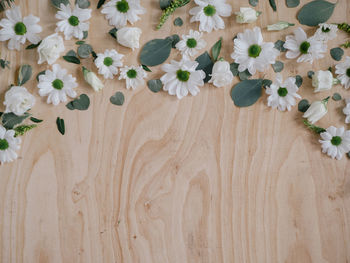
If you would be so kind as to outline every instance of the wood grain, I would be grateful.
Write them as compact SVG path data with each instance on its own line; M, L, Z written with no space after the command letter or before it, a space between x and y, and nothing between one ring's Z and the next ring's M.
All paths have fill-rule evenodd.
M106 81L106 89L96 94L83 81L80 67L59 60L60 64L79 79L79 93L87 93L91 99L91 106L87 112L68 111L63 104L56 107L47 104L38 94L34 77L26 86L38 98L33 112L34 116L46 120L24 137L18 161L0 167L0 262L68 262L96 263L101 262L284 262L346 263L350 261L350 167L348 158L336 161L322 154L318 138L301 125L301 115L295 107L289 114L271 110L266 104L266 95L253 107L241 109L235 107L229 95L231 86L220 89L210 86L204 86L198 96L186 98L180 101L164 92L153 94L146 86L134 91L126 91L124 83L116 80ZM143 29L142 43L154 38L163 38L171 34L183 34L199 26L189 23L188 10L193 7L194 2L177 11L172 19L159 31L153 30L161 13L156 0L142 2L148 13L135 25ZM126 65L138 64L138 53L117 45L108 34L110 28L100 11L95 9L97 0L91 2L94 9L88 41L98 53L107 48L115 48L126 55ZM309 70L325 69L336 64L329 54L312 65L286 61L283 54L279 59L286 62L284 77L300 74L305 78L300 94L311 101L322 98L337 92L349 97L348 92L339 86L328 92L313 94L311 82L306 76ZM14 82L15 70L23 63L30 63L37 73L46 69L46 65L36 66L37 55L35 51L10 52L2 42L0 55L11 61L11 70L0 71L1 102L8 85ZM40 17L44 37L55 30L55 11L46 0L20 0L23 14L33 14ZM267 1L261 1L257 8L264 13L255 24L264 28L269 24L282 20L296 23L295 15L300 8L287 9L283 0L277 2L279 12L273 12ZM222 36L224 40L222 55L229 60L233 47L232 38L239 32L254 25L238 25L233 16L225 20L227 29L205 35L209 48ZM343 102L330 101L329 114L318 123L323 127L344 125ZM349 22L350 1L339 0L330 22ZM108 100L117 90L125 93L126 101L122 107L113 106ZM281 32L263 33L266 40L276 42L292 32L292 28ZM58 116L65 119L67 134L61 137L54 122ZM229 0L234 12L249 4L247 0ZM329 48L337 46L349 37L344 33L339 33L339 37L329 43ZM179 16L184 19L184 27L174 27L171 20ZM161 72L157 66L148 78L161 77ZM67 51L76 47L73 40L65 42ZM274 78L273 70L269 70L265 77ZM89 59L83 65L94 68ZM315 31L311 28L305 28L310 35ZM178 59L178 53L173 51L172 57Z

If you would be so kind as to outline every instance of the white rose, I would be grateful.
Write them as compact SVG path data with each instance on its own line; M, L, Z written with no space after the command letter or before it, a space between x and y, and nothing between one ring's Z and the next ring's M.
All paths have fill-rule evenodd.
M118 29L118 30L116 33L118 43L126 47L128 47L134 50L136 47L136 49L139 48L139 42L142 31L140 28L134 27L123 27L125 28Z
M236 22L239 23L251 23L256 21L257 19L261 14L261 12L259 12L249 7L241 7L240 10L240 12L236 12Z
M27 111L33 107L35 103L35 97L27 91L27 89L23 87L19 86L13 86L6 92L5 96L5 100L3 103L6 107L5 113L12 112L19 116L24 114Z
M89 70L84 67L83 66L83 70L84 78L86 81L96 92L103 89L104 88L104 84L101 81L97 76L96 74Z
M226 86L232 83L234 77L230 69L230 64L226 61L217 61L214 65L213 70L211 76L212 77L209 83L213 83L215 87L221 87Z
M337 79L333 78L333 76L331 72L327 70L325 71L319 70L321 71L317 71L312 77L312 85L315 89L314 92L318 92L326 90L330 90L334 84L335 84L339 81Z
M61 53L65 50L63 39L63 38L56 33L49 36L42 40L41 44L39 45L37 50L39 54L39 59L38 64L42 64L46 61L51 65L59 58Z
M308 109L304 114L303 117L308 119L308 121L312 124L316 123L319 120L326 115L328 111L327 106L328 101L330 97L327 97L327 98L321 101L316 101L312 103Z
M267 30L270 31L279 31L287 28L291 26L293 26L296 24L292 24L284 21L281 21L274 24L270 25L267 26Z

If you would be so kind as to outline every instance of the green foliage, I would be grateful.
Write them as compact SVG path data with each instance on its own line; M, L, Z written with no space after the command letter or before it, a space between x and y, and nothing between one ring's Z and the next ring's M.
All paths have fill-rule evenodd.
M231 91L231 97L234 102L235 105L239 107L247 107L252 105L256 103L257 101L261 96L262 95L263 79L253 79L251 80L245 80L235 85Z
M121 92L117 92L110 98L110 102L115 105L120 106L122 106L124 104L125 98L123 93Z
M210 80L211 77L210 76L212 73L212 71L214 64L208 52L207 51L203 53L203 54L196 58L196 61L200 64L197 66L197 70L202 70L205 72L206 76L206 77L204 80L205 84L206 83Z
M301 24L311 26L317 26L321 23L323 23L327 21L332 15L336 4L331 3L324 0L314 0L304 5L299 12L297 16L297 18Z
M146 43L142 49L140 55L140 60L142 65L150 66L154 66L159 65L166 61L170 55L172 46L172 42L173 43L171 39L155 39Z
M157 93L163 88L163 84L160 79L152 79L154 80L149 80L147 83L148 87L152 92Z
M175 11L176 9L181 7L189 3L192 0L173 0L169 6L163 10L162 17L161 15L160 21L156 28L157 30L161 28L168 19Z

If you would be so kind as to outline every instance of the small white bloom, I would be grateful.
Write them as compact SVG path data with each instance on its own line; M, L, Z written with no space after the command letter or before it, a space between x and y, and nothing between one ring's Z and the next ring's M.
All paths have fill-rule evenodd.
M310 123L313 124L315 123L326 115L328 111L327 105L328 103L329 97L327 97L327 98L321 101L317 101L313 102L305 113L304 112L303 118L307 118Z
M278 108L278 110L283 111L287 110L290 111L292 106L296 106L296 98L300 99L301 97L297 93L299 89L296 83L296 78L292 77L287 78L283 83L282 74L277 74L275 82L269 87L266 87L266 94L269 94L268 101L268 106L272 107L273 109Z
M144 77L145 78L147 77L147 73L145 71L142 67L143 66L124 66L126 67L120 69L120 73L119 80L124 79L126 80L126 88L128 89L132 88L133 90L140 86L145 85Z
M213 83L215 87L223 87L228 85L232 83L234 77L230 69L230 64L226 61L218 61L214 64L212 74L209 83Z
M267 26L267 30L270 31L278 31L283 30L287 28L296 25L288 22L282 21L279 22L275 23L276 24L269 25Z
M6 107L5 113L12 112L19 116L24 114L27 111L33 107L35 103L35 97L27 91L27 89L23 87L19 86L13 86L6 92L5 96L5 100L3 103Z
M298 63L303 62L310 62L311 65L314 59L324 58L324 54L327 50L327 45L315 37L315 36L308 38L304 30L300 27L294 30L294 35L290 35L286 37L286 41L284 45L284 48L288 49L286 56L287 58L292 59L299 57L297 60Z
M2 28L0 31L0 41L5 41L9 40L8 44L8 48L11 50L15 49L20 50L20 45L25 43L27 39L30 43L36 44L40 42L40 38L37 34L42 31L42 27L37 23L41 20L38 17L31 15L22 18L21 10L19 6L14 6L5 12L7 18L1 19L0 24Z
M119 44L132 49L132 50L137 49L138 49L140 45L139 44L140 37L142 33L142 31L140 28L134 27L125 27L120 29L116 32L117 40L117 41Z
M97 54L97 59L96 57L95 64L98 69L99 69L98 73L105 76L103 77L106 79L113 79L114 76L118 74L118 68L123 66L123 64L122 60L124 56L124 55L118 53L116 50L112 49L113 50L107 50L103 53L101 53Z
M176 95L179 100L191 93L191 95L196 96L200 91L199 87L203 86L206 75L203 70L195 70L198 66L198 62L189 60L185 58L179 61L172 60L170 64L165 64L162 66L162 70L167 73L160 78L164 86L163 89L171 95Z
M57 105L61 102L67 102L67 95L72 98L76 98L77 94L74 89L78 86L76 82L76 78L72 77L72 75L68 75L66 69L62 69L58 64L54 64L52 70L46 70L45 74L39 76L39 81L38 85L39 91L40 96L48 96L47 101L48 104L52 103L53 105Z
M239 23L250 23L255 22L262 12L259 12L249 7L240 7L240 11L235 13L236 15L236 22Z
M238 33L237 37L234 41L234 51L231 56L239 66L238 68L239 72L244 72L247 68L251 75L254 75L258 69L258 71L262 72L271 64L275 64L276 57L281 53L275 48L273 43L269 42L264 43L260 27L255 27L253 30L247 29L242 33Z
M350 58L348 55L345 59L345 61L336 65L336 69L335 73L338 75L337 77L340 82L345 88L345 89L349 89L350 85Z
M350 150L350 131L345 131L344 127L337 128L333 126L332 126L328 128L327 127L326 131L320 134L322 140L319 140L322 146L322 151L323 153L327 153L327 155L338 160L342 158L344 154L348 153Z
M15 131L13 130L6 130L1 124L0 126L0 163L2 164L14 161L18 156L16 152L16 151L20 149L21 139L17 137L13 137L15 136Z
M61 3L60 8L56 15L57 20L61 20L57 24L56 32L63 32L66 40L70 40L73 37L78 38L76 39L82 40L84 36L84 31L89 31L89 22L87 22L91 17L92 9L81 9L77 4L73 11L69 3L67 6Z
M221 17L228 17L232 14L232 9L231 5L227 4L225 0L194 0L197 6L193 8L188 12L192 15L190 22L200 22L199 29L200 31L211 32L214 28L214 30L225 29L225 23Z
M198 51L202 49L207 45L206 41L202 39L202 35L204 34L197 31L190 30L188 35L182 35L182 40L181 40L176 44L176 48L180 51L183 56L191 57L195 56L198 52Z
M133 24L140 19L139 15L145 14L147 10L140 5L140 0L111 0L103 6L101 13L105 14L107 19L109 20L109 24L117 28L121 28L127 25L128 20L132 24Z
M335 24L331 24L321 23L323 24L319 24L319 27L316 32L315 35L316 38L322 41L326 41L335 39L337 36L338 26Z
M345 100L346 104L347 105L343 108L343 112L346 116L345 121L345 123L349 124L350 122L350 98L349 98Z
M42 64L46 61L51 65L59 58L61 53L65 50L63 39L63 38L56 33L55 33L43 39L37 50L39 54L39 59L38 64Z
M102 82L97 76L94 72L91 71L84 67L83 68L83 73L85 81L97 92L103 89L104 88L104 84Z
M315 89L314 92L318 92L326 90L330 90L333 86L335 84L338 82L337 79L334 79L332 73L328 70L325 71L319 70L312 76L312 85Z

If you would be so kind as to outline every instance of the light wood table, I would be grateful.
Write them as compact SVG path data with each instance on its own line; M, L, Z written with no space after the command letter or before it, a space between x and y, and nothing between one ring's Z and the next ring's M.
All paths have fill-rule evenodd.
M265 94L254 107L240 109L234 106L230 96L231 86L219 89L207 84L196 97L187 97L180 101L164 92L154 94L146 86L134 91L125 90L125 83L117 80L105 81L106 89L96 94L83 81L81 67L66 62L61 59L58 63L69 70L79 81L78 92L89 94L92 104L87 112L70 111L62 104L58 106L47 105L44 98L39 97L35 77L25 86L38 98L32 111L34 116L45 121L37 128L24 136L18 161L0 167L0 262L81 262L85 263L114 262L313 262L348 262L350 258L350 163L347 157L338 162L321 153L318 137L303 126L301 115L295 106L291 112L280 112L267 107ZM208 43L207 50L222 36L224 40L222 54L229 62L233 47L232 38L239 32L256 25L264 28L269 24L282 20L296 23L296 13L302 7L287 9L283 0L278 1L278 12L272 12L267 0L261 0L257 10L264 12L255 25L238 25L233 16L225 20L227 29L204 36ZM189 23L188 11L195 3L177 11L160 31L153 30L161 13L157 0L144 0L142 4L148 11L136 25L143 30L142 43L155 38L164 38L175 33L181 35L199 26ZM125 64L138 64L138 52L119 46L108 34L110 27L102 14L96 8L97 0L92 0L93 10L88 41L98 53L112 47L126 55ZM300 74L305 78L299 94L310 100L321 99L336 92L349 97L350 93L338 85L328 92L314 94L307 71L327 68L336 64L327 51L326 57L311 64L296 64L295 60L286 61L284 53L279 59L285 62L284 77ZM11 61L11 70L0 70L1 102L8 85L14 82L15 71L21 64L28 63L33 66L35 74L46 69L48 65L36 65L38 57L35 50L11 52L1 43L1 55ZM42 38L55 30L55 9L51 7L48 0L20 0L23 15L31 13L40 17L43 29ZM345 125L342 110L344 102L329 102L329 114L318 123L324 127ZM329 22L349 22L350 1L340 0ZM117 90L125 93L126 101L122 107L113 106L108 100ZM264 29L263 34L266 41L282 39L294 29L270 33ZM59 135L55 122L58 116L66 120L66 136ZM248 0L229 0L235 13L241 6L248 6ZM339 33L338 39L329 42L329 48L336 47L349 37L344 33ZM171 21L179 16L184 19L184 27L175 27ZM159 78L163 72L156 66L148 78ZM77 47L74 40L65 42L67 51ZM96 70L91 60L83 60L83 65ZM265 77L273 79L276 75L270 68ZM172 58L180 59L178 53L173 49ZM315 29L306 27L307 34L313 34Z

